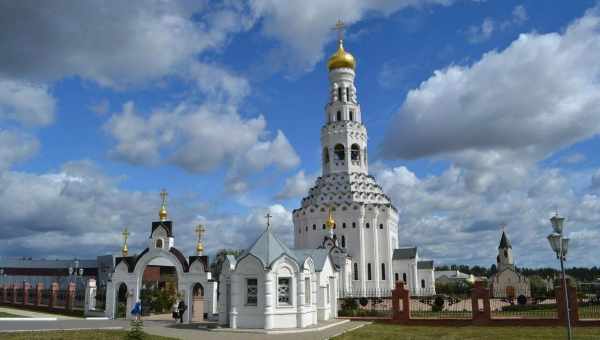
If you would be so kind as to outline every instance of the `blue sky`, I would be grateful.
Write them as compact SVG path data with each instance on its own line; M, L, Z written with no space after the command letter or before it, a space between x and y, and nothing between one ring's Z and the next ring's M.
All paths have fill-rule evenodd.
M328 88L326 59L337 47L331 27L339 17L348 23L345 46L356 58L358 96L368 131L371 170L400 210L400 243L420 246L422 254L441 263L493 264L502 222L514 243L517 265L554 265L545 237L550 230L548 219L557 207L568 219L567 227L573 239L572 265L593 265L594 241L600 237L600 160L596 154L600 129L599 94L600 12L595 1L382 1L280 2L259 0L247 2L148 2L144 7L108 1L101 5L83 0L73 7L64 1L0 5L0 100L0 139L6 148L0 155L0 197L5 204L0 208L0 256L88 257L119 250L120 230L127 225L133 232L131 248L143 249L150 223L157 214L160 188L167 188L178 246L191 253L193 246L193 228L199 222L207 224L207 251L246 246L263 227L265 212L275 215L275 227L281 237L291 243L291 213L320 172L319 135Z

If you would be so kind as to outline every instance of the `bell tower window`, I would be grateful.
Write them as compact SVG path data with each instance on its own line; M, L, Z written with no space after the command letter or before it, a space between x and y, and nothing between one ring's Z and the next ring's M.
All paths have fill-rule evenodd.
M334 148L334 153L336 157L336 160L343 161L345 158L345 149L343 145L341 144L336 144Z
M340 86L338 89L338 99L341 103L342 99L342 89Z
M360 162L360 148L358 144L353 144L351 147L351 160Z
M325 164L329 163L329 156L328 149L326 146L323 150L323 159Z
M345 237L346 236L342 235L341 240L341 244L342 248L345 248L346 246L346 242Z
M350 102L350 88L347 87L346 90L346 101L349 102Z
M352 110L350 110L349 113L349 120L352 121L354 120L354 114Z
M341 121L342 119L341 111L337 111L336 116L336 121Z
M156 248L163 248L163 243L162 239L157 239L155 244Z

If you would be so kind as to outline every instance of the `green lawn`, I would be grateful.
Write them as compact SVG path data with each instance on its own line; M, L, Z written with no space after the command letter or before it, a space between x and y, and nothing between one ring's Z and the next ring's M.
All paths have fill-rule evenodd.
M559 327L477 327L473 326L463 327L412 326L377 324L372 324L344 334L335 338L337 340L350 340L354 339L361 340L375 339L379 340L396 339L425 340L423 339L448 340L498 339L525 340L530 340L534 339L545 340L559 339L562 340L566 338L566 333L565 328ZM591 339L599 339L600 335L600 328L581 327L574 330L574 339L578 340Z
M84 331L55 331L33 332L5 333L0 333L1 340L81 340L119 340L126 339L127 331L109 330L86 330ZM146 340L176 340L178 339L146 334L144 338Z
M0 312L0 318L4 318L17 317L24 317L22 316L13 314L4 312Z

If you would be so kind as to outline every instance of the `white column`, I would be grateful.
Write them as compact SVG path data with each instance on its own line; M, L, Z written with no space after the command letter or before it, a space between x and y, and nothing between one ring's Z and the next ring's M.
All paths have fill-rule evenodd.
M265 274L264 295L264 315L265 319L264 324L264 329L270 329L274 328L273 315L275 308L275 302L276 304L275 295L275 290L276 288L274 280L274 275L272 271L268 270Z
M112 281L107 282L105 298L106 299L105 308L105 316L109 319L114 319L116 314L115 307L116 309L116 300L117 298L115 289L114 285Z
M240 280L239 274L235 273L231 277L231 299L230 322L230 328L234 329L238 327L237 326L238 309L241 304L241 294L240 296L241 291Z
M95 310L96 294L96 280L94 279L89 279L86 284L85 290L84 301L84 315L88 315L92 314L90 312Z
M301 328L305 327L303 319L303 315L305 295L306 294L305 290L304 281L305 276L303 270L297 274L297 328Z

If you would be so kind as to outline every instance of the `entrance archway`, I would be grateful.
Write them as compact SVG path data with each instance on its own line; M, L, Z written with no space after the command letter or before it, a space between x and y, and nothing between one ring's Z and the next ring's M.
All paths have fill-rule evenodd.
M172 316L171 311L173 306L178 300L178 295L182 295L178 288L178 277L176 267L169 261L162 257L158 257L151 260L144 268L140 268L142 273L139 299L142 305L142 312L143 316L148 316L153 315L153 318L170 320Z
M204 288L201 283L196 283L193 287L193 292L192 307L191 305L192 311L192 321L203 321L205 312L204 311L204 305L205 301L204 294Z
M127 305L128 291L127 286L125 283L121 283L118 288L117 295L117 299L116 314L115 318L126 318L127 314Z

